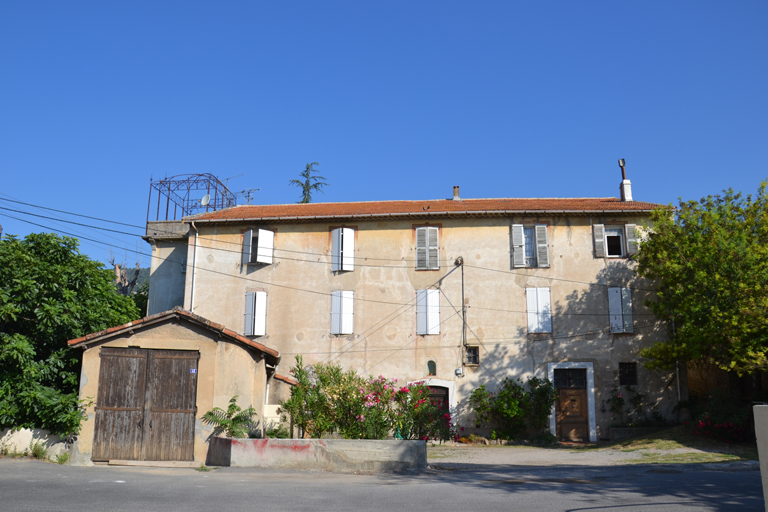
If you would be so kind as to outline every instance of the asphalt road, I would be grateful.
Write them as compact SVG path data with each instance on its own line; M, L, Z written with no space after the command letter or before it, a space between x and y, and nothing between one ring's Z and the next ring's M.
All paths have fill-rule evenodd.
M159 511L313 511L317 510L350 511L383 510L432 512L461 511L655 511L702 511L717 510L764 511L759 471L753 465L634 465L605 467L585 466L551 467L503 465L474 465L469 469L435 469L417 474L337 474L325 472L273 471L258 469L222 468L204 472L188 469L62 466L29 459L0 458L0 511L124 511L128 512Z

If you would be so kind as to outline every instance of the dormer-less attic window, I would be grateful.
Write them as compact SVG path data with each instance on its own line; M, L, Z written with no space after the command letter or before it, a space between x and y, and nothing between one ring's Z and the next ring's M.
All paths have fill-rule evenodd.
M243 235L242 262L243 265L254 264L273 264L274 240L275 232L262 229L247 230Z

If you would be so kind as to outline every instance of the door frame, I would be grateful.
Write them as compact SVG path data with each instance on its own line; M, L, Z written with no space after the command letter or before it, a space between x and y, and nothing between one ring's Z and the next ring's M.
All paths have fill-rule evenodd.
M587 400L588 418L589 438L590 442L597 442L596 422L595 399L594 371L592 362L563 362L559 363L548 363L548 377L550 381L554 383L554 369L587 369ZM556 409L553 403L550 419L550 430L552 435L556 435Z
M407 385L424 384L428 386L443 387L448 389L448 398L451 414L455 411L456 405L455 382L434 378L427 378L425 379L407 381Z

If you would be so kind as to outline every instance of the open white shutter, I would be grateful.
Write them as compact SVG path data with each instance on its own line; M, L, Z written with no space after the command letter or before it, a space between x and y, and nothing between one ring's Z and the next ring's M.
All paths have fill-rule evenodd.
M606 257L605 240L605 230L604 225L600 224L593 224L593 231L595 250L595 257Z
M608 287L609 307L610 328L612 333L619 333L624 332L623 310L622 305L622 289L617 287Z
M417 290L416 302L417 324L417 334L421 335L428 334L427 312L428 308L428 301L427 296L428 290Z
M251 246L253 234L253 230L246 230L243 236L242 255L242 265L247 265L251 260Z
M247 292L246 295L246 301L244 319L244 335L249 336L253 336L254 320L255 296L255 292Z
M550 288L538 288L537 291L538 299L538 303L541 332L552 332L552 317L550 299Z
M439 229L436 227L429 227L428 230L428 236L429 234L428 243L429 248L428 251L428 268L433 269L439 269Z
M528 319L528 332L530 333L541 332L540 318L539 313L537 288L526 288L527 315Z
M342 304L342 291L333 291L331 295L332 296L331 313L331 334L341 334L341 326Z
M621 301L623 317L623 331L626 333L633 333L633 319L632 308L631 289L627 288L621 288Z
M274 235L273 231L258 229L258 241L257 256L256 260L258 263L271 264L273 263Z
M266 292L260 291L255 292L255 297L254 320L253 335L258 336L264 336L266 333L266 306L267 296Z
M535 233L537 252L537 267L549 267L550 263L548 243L548 230L546 225L535 225Z
M427 290L427 334L440 334L440 290Z
M341 270L348 271L354 271L354 256L355 236L354 229L350 228L341 228L342 234L341 238L342 244L342 253Z
M426 269L428 264L427 257L427 228L422 227L420 228L416 228L416 269Z
M637 233L637 229L635 224L628 224L625 226L627 255L637 254L638 252Z
M354 331L354 291L341 291L341 329L340 334L352 334Z
M512 227L512 259L513 267L524 267L525 265L524 231L524 226L519 224L514 224Z
M337 271L341 270L341 228L337 228L332 230L332 244L331 267L331 271Z

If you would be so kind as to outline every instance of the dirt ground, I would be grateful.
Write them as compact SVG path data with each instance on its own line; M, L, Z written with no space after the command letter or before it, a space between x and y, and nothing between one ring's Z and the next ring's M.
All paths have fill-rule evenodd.
M715 463L744 468L759 467L758 461L735 455L704 449L688 447L660 449L654 447L598 446L573 446L539 447L514 445L510 446L460 445L462 444L438 445L429 444L428 449L428 462L431 466L459 468L463 466L486 465L551 466L611 466L633 464L688 464Z

